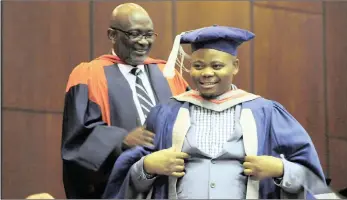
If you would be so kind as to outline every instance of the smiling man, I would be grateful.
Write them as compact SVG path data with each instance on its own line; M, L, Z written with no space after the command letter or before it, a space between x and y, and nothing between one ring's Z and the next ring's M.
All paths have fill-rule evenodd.
M154 133L148 131L142 126L149 112L154 105L166 101L173 95L180 94L186 90L187 84L177 72L174 78L169 80L164 78L162 71L166 62L148 57L151 48L157 37L151 18L143 8L136 4L126 3L115 8L112 13L109 27L107 33L112 45L112 53L101 56L90 62L81 63L71 73L67 84L64 109L62 139L63 179L67 198L100 198L108 179L111 170L117 157L124 151L135 146L152 146Z
M154 140L154 147L140 147L129 150L118 158L103 197L121 199L125 198L180 199L242 199L303 198L307 195L313 195L325 193L326 186L324 182L324 176L316 150L308 134L295 118L278 103L247 92L237 88L233 83L233 78L238 72L240 63L237 57L237 47L243 43L252 39L255 35L248 31L232 27L216 26L211 26L183 33L175 41L173 49L177 49L177 43L187 43L192 45L191 66L190 74L197 89L175 96L167 103L158 105L153 108L146 121L146 125L149 130L156 133Z

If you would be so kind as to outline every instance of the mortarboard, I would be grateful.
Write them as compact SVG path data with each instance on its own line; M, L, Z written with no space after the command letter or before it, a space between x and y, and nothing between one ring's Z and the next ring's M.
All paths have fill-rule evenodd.
M252 32L242 29L231 27L214 25L212 26L206 27L190 31L184 32L176 36L168 61L165 66L164 71L164 76L170 78L174 76L175 63L179 53L181 54L182 58L181 62L178 62L181 68L182 73L183 62L183 58L188 56L183 50L180 44L191 44L192 52L193 52L199 49L213 49L225 52L235 56L237 55L237 47L241 45L243 42L248 41L254 38L255 36Z

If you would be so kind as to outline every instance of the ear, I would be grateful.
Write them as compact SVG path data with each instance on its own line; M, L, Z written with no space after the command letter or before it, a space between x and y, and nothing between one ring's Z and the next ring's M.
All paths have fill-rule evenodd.
M107 33L108 38L113 42L111 43L115 43L116 38L117 34L117 33L114 29L108 28Z
M239 59L236 58L233 62L233 67L234 67L233 71L233 75L236 75L238 73L239 69Z

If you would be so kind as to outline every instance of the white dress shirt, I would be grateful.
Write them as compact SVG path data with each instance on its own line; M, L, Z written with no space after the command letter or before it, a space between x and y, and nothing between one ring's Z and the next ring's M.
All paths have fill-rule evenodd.
M136 89L136 76L130 73L131 69L135 68L134 67L129 65L123 64L118 64L118 66L121 72L125 78L128 82L132 91L133 97L134 102L138 113L140 118L141 124L144 124L145 120L145 116L143 112L139 101L137 96ZM142 82L148 94L154 105L156 104L154 93L151 86L149 79L145 71L144 66L145 65L138 65L137 68L138 68L143 72L138 75ZM112 50L112 55L113 55L117 56L113 49Z
M141 122L141 124L144 124L145 120L145 116L143 112L139 101L137 96L136 89L135 84L136 86L136 76L135 76L130 72L134 67L129 65L123 64L118 64L118 66L121 72L125 78L128 82L132 91L133 97L134 102L140 118ZM145 71L144 66L145 65L138 65L137 68L138 68L143 72L138 75L142 82L148 94L154 105L156 101L155 100L154 93L151 86L149 79Z

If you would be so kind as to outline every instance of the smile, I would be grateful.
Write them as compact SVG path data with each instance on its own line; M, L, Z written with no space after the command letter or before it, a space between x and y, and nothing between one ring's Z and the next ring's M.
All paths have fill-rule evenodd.
M218 82L200 82L201 87L206 89L210 88L213 88L217 83Z
M135 50L134 52L137 54L143 55L147 53L147 50Z

